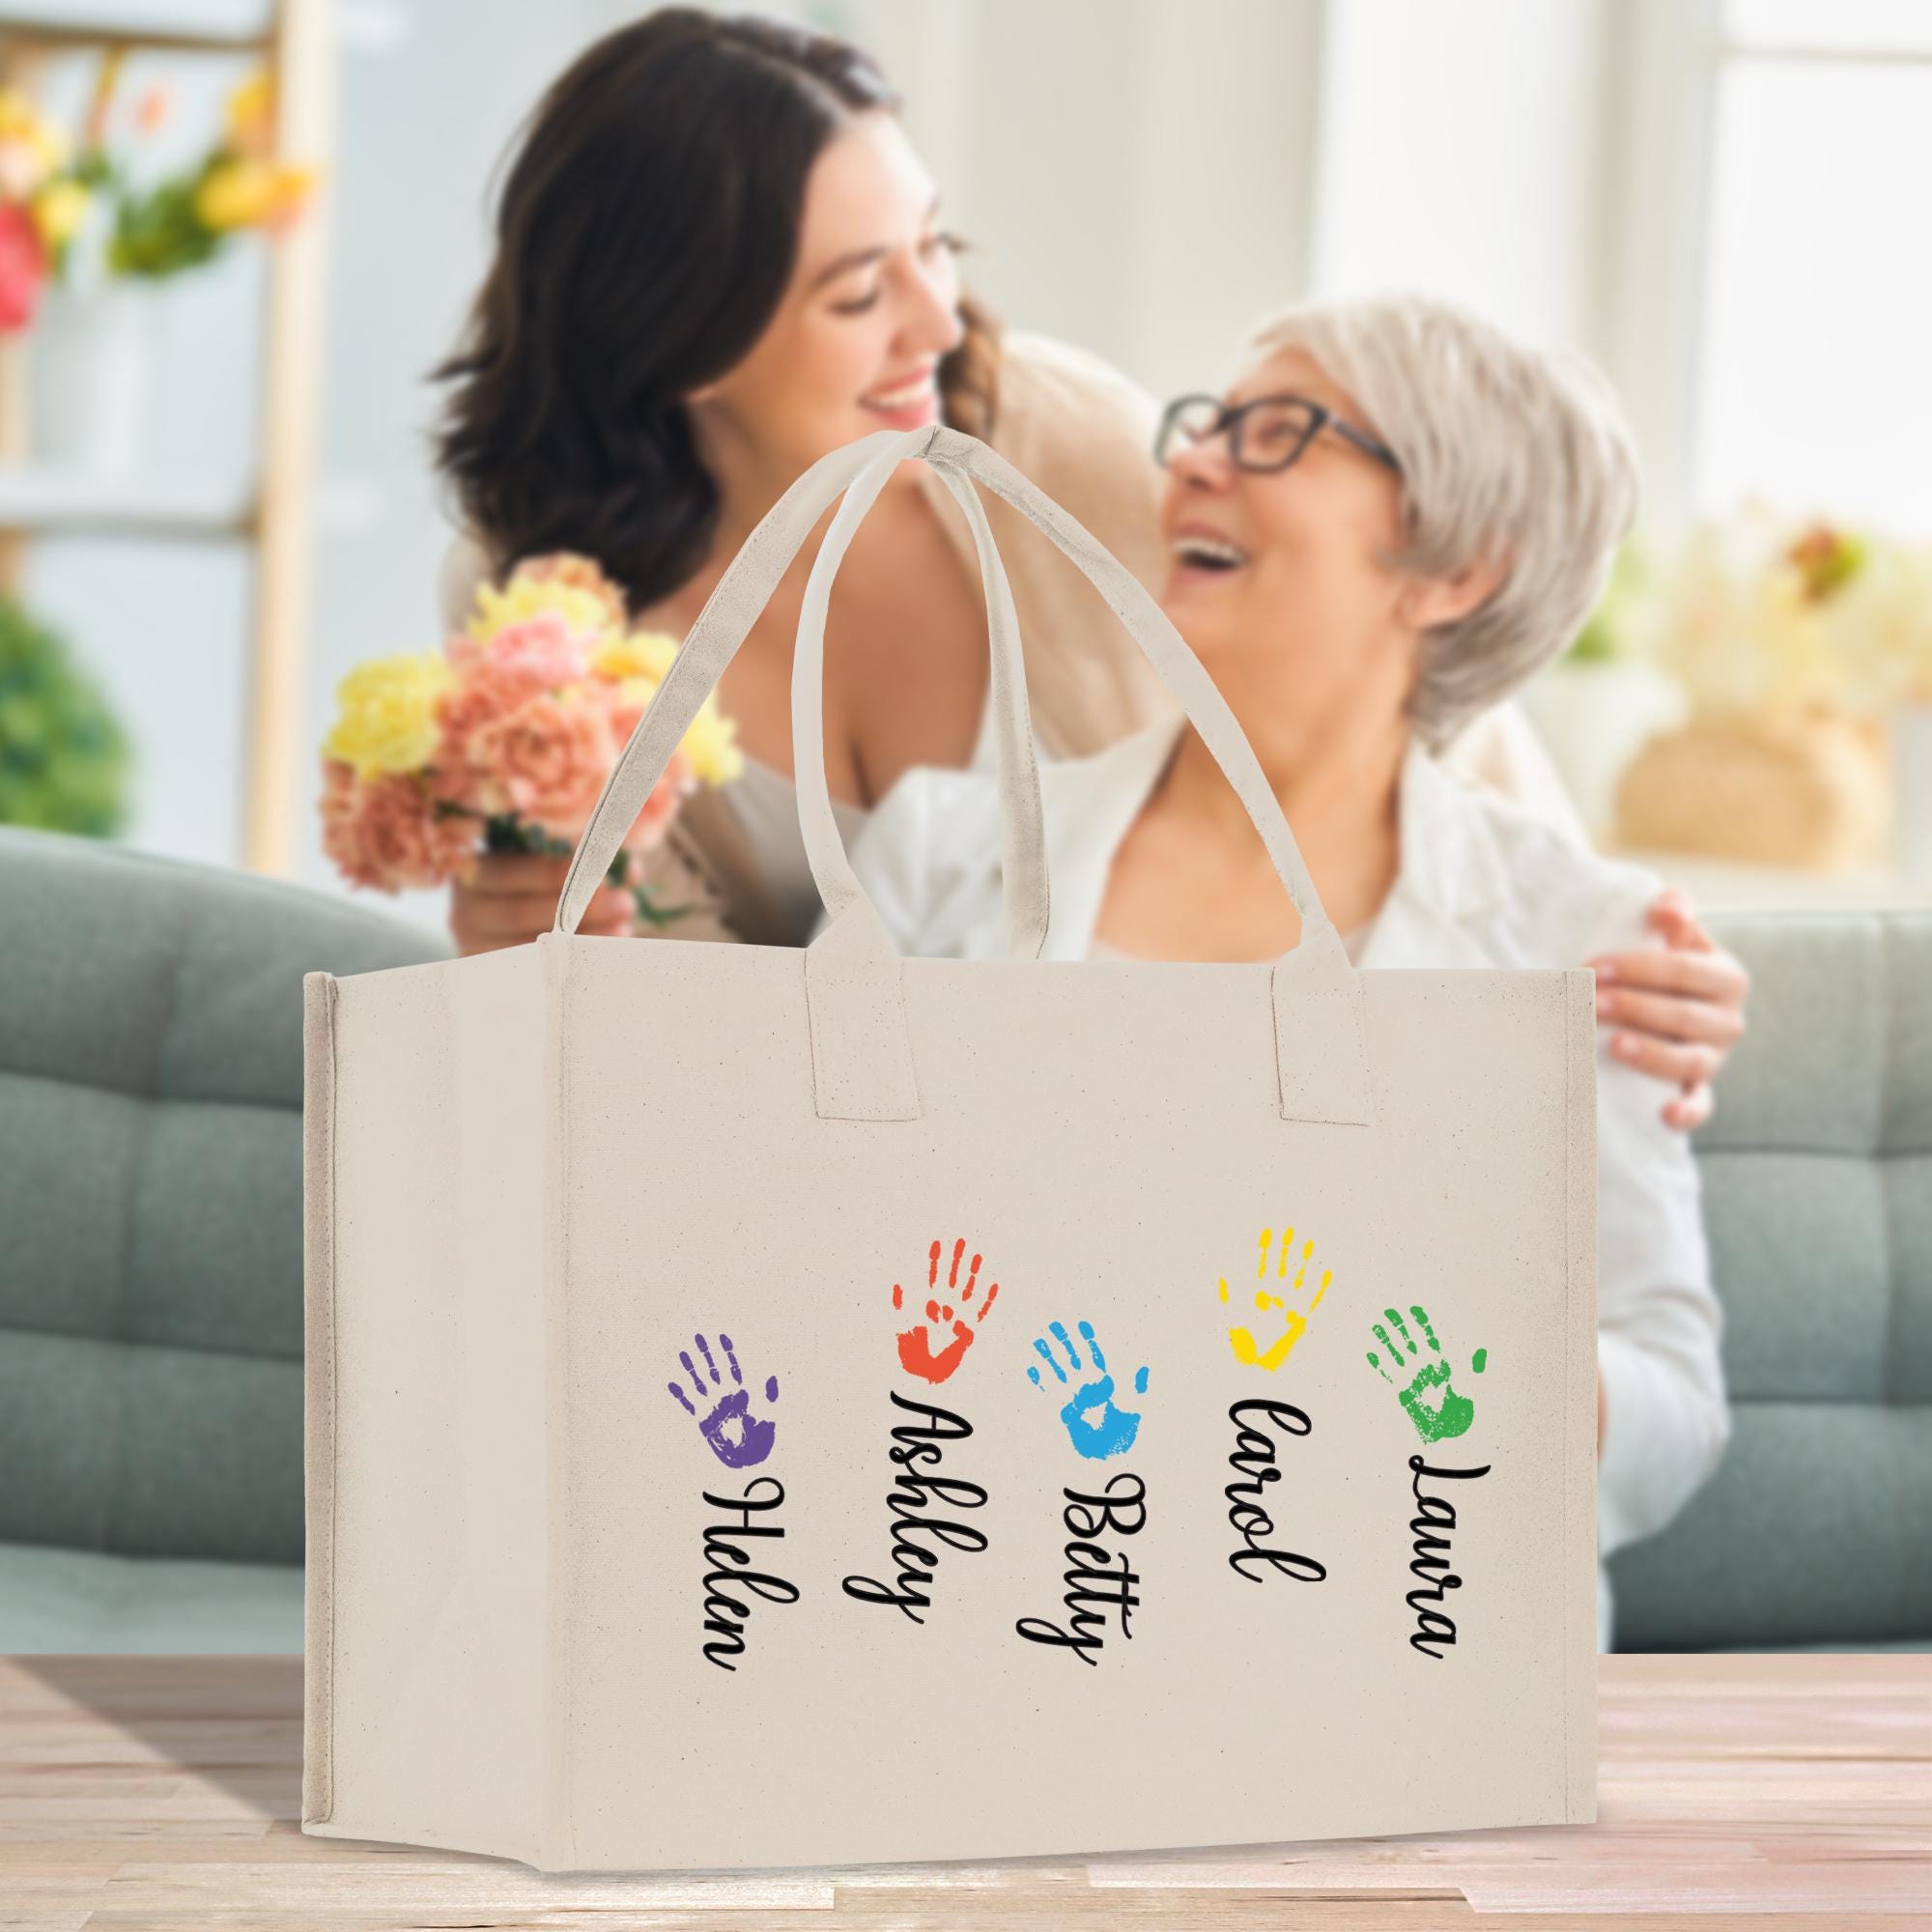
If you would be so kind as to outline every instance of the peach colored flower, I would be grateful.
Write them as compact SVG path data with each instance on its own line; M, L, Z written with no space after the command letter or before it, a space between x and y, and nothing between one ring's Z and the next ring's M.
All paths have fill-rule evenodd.
M446 655L461 676L485 664L518 682L526 696L581 682L588 672L582 637L559 612L540 610L497 631L487 642L468 636L450 639Z
M520 567L499 586L487 582L477 584L465 635L475 643L489 645L501 634L542 615L557 619L588 646L622 631L623 611L617 593L598 575L595 583L582 581L582 574L569 566L572 559L545 558Z
M545 693L528 699L515 712L483 724L470 739L469 761L482 775L478 785L486 800L501 797L501 808L536 823L555 838L571 837L593 810L615 754L608 707L582 695L559 696Z
M477 738L483 728L514 714L532 695L527 678L519 671L502 668L480 654L473 662L459 668L457 680L439 699L437 715L440 737L433 761L436 788L440 796L478 810L500 810L509 809L498 788L490 784L489 756L478 749Z
M674 750L668 762L622 844L627 851L640 852L659 845L683 802L699 784L698 775L684 747ZM618 685L606 687L613 742L619 753L623 750L650 703L655 689L640 679L631 678Z
M324 850L350 883L393 894L407 887L433 887L468 870L478 849L478 827L475 819L438 812L428 785L415 774L388 774L361 781L345 761L323 758L324 789L320 803Z
M592 671L611 680L625 708L615 728L620 741L625 741L653 698L678 647L670 639L636 634L600 649L591 659ZM735 744L735 725L719 712L714 693L705 698L678 747L696 781L713 786L728 783L742 774L743 758Z
M668 765L622 841L624 851L635 853L649 850L661 843L685 798L697 787L697 781L682 752L674 752Z
M627 600L595 560L574 553L557 553L525 560L512 573L511 582L526 582L559 586L592 596L608 617L609 624L621 627L628 621Z

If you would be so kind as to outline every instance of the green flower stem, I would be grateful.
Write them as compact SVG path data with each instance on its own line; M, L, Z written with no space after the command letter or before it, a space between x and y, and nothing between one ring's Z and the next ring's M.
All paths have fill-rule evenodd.
M539 828L510 814L497 814L485 818L485 850L490 853L535 853L567 859L575 851L575 842L552 838ZM628 854L620 851L613 859L606 874L606 883L629 891L639 919L660 931L696 909L689 905L659 907L646 885L632 882L627 878Z

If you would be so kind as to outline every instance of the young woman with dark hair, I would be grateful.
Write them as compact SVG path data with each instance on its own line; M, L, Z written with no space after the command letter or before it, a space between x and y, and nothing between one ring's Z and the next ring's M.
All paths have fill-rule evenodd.
M497 251L462 344L438 373L450 386L439 455L468 530L444 567L445 617L457 623L476 581L548 550L587 554L624 589L639 625L682 638L744 539L791 482L818 457L871 431L943 421L981 437L1062 504L1151 587L1165 578L1153 400L1092 355L1036 337L1003 333L963 292L937 188L901 129L895 96L867 55L843 42L780 21L668 7L587 48L540 102L509 170L497 216ZM904 770L984 763L988 671L978 565L961 512L927 465L905 465L858 534L833 593L825 690L827 777L848 841ZM808 544L720 684L748 763L737 783L690 800L654 861L661 896L698 907L671 933L801 944L820 910L797 828L789 733L791 641L816 541ZM1168 714L1168 702L1118 623L1071 565L1003 503L987 500L1019 611L1036 731L1050 756L1090 753ZM1743 980L1682 910L1660 909L1677 993L1656 1037L1661 1074L1688 1040L1720 1053L1734 1035ZM464 951L523 942L551 924L564 862L499 855L453 893L452 928ZM1445 754L1450 763L1574 826L1559 785L1520 719L1505 706L1471 724ZM581 930L629 932L627 898L605 892ZM1670 1103L1681 1124L1709 1109L1701 1081ZM1658 952L1629 954L1630 984L1648 983Z
M593 44L553 87L533 117L500 195L497 251L464 343L440 373L451 384L440 453L469 531L444 572L447 614L461 611L476 577L551 549L586 553L626 591L639 623L681 638L743 539L791 481L821 454L874 430L943 420L992 440L1150 576L1158 568L1150 400L1096 359L1048 342L1000 335L959 287L955 238L941 226L937 189L904 136L887 82L858 48L781 22L675 8L657 12ZM988 680L977 563L958 508L923 466L913 464L891 488L837 592L827 678L828 771L848 832L908 764L973 760ZM749 762L729 793L693 798L657 863L661 897L707 908L670 929L796 944L818 912L789 785L790 641L813 544L741 650L720 691ZM1094 750L1154 714L1154 687L1071 566L1037 543L1013 566L1040 735L1052 752ZM455 896L453 923L463 947L518 942L549 923L559 867L539 859L497 859ZM627 930L622 895L609 894L587 929Z

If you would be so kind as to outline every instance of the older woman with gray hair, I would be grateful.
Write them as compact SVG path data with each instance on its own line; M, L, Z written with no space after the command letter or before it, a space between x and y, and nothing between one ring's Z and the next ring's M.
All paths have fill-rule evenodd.
M1330 915L1361 967L1570 967L1643 947L1656 878L1606 859L1495 789L1464 781L1437 754L1475 716L1504 699L1570 641L1597 598L1636 502L1635 462L1613 397L1587 364L1532 350L1459 308L1414 297L1296 308L1259 330L1228 393L1174 403L1161 428L1169 570L1162 605L1232 705L1277 792ZM1710 1473L1729 1434L1695 1166L1686 1139L1661 1117L1631 1040L1615 1031L1603 1037L1599 1084L1599 1444L1602 1550L1657 1531ZM1278 956L1299 928L1255 829L1203 742L1182 723L1161 722L1095 754L1043 769L1054 904L1049 952L1058 957L1249 960ZM853 863L906 952L1003 957L997 794L985 773L914 769L880 801L857 841ZM1619 988L1600 983L1600 1007L1614 1007Z

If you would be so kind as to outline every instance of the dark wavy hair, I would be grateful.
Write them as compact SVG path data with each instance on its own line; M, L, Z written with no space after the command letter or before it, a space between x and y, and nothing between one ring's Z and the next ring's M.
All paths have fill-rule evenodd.
M720 491L700 460L682 397L739 363L775 314L793 270L810 165L853 114L900 104L870 58L847 43L781 22L676 7L656 12L592 44L550 89L527 126L506 178L496 220L497 252L458 348L432 375L452 386L435 442L439 467L496 569L560 548L591 555L640 610L673 592L702 565L717 530ZM962 300L963 340L938 369L942 408L949 424L987 435L997 403L998 331L985 312Z

